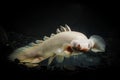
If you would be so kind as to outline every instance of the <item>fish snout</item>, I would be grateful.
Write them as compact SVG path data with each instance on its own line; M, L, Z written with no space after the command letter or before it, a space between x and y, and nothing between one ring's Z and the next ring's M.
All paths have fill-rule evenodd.
M89 51L90 49L90 47L88 43L77 41L79 40L75 40L71 42L72 48L74 51L85 52Z
M88 49L90 48L84 47L83 46L79 44L75 47L73 47L74 50L82 52L86 52L90 50Z

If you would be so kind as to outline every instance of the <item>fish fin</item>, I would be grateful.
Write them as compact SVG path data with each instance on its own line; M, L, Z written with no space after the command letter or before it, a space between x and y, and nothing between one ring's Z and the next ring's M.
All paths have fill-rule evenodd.
M61 32L59 28L57 28L56 33L60 33Z
M47 58L41 57L36 57L38 58L34 58L31 63L39 63L46 59Z
M43 39L44 41L48 39L50 38L46 36L45 35Z
M42 40L36 40L35 43L38 44L42 43L44 41Z
M17 49L12 53L10 54L8 58L9 58L10 61L15 61L15 59L17 59L21 61L23 61L23 60L27 61L32 62L30 60L34 59L32 58L40 54L37 53L33 51L36 50L38 46L38 44L33 46L34 43L32 43L31 46L29 45L22 47L21 47ZM29 60L27 60L27 59L28 59Z
M30 58L22 60L21 59L20 63L31 63L33 59L34 58Z
M50 65L54 59L56 55L54 53L54 55L50 57L48 61L48 65Z
M14 61L16 59L20 60L18 59L22 57L24 58L25 56L22 55L26 54L24 52L29 49L31 49L31 47L30 46L26 46L24 47L23 47L16 49L13 53L9 55L9 60Z
M66 31L71 31L70 27L66 24L65 25Z
M62 55L58 55L56 56L56 60L58 63L62 63L64 60L64 56Z
M30 58L20 61L19 65L20 64L22 64L28 67L36 67L40 65L38 64L47 58L39 57L37 58Z
M62 26L60 26L61 33L62 32L66 32L66 28Z
M56 34L53 33L49 36L52 37Z
M102 37L101 37L97 35L92 35L94 36L91 36L89 40L90 40L91 47L92 45L91 51L96 52L105 52L105 45L106 47L105 42Z
M36 64L30 63L18 63L24 65L30 68L33 68L39 66L39 64L34 63Z
M32 47L37 45L39 45L33 42L29 43L28 45Z
M44 42L42 41L44 40L36 40L35 42L31 42L27 45L22 48L25 48L34 47L39 45ZM46 38L46 37L45 36L45 38Z
M71 31L70 27L66 24L65 23L65 27L64 27L60 25L60 28L57 28L56 33L66 32L67 31Z

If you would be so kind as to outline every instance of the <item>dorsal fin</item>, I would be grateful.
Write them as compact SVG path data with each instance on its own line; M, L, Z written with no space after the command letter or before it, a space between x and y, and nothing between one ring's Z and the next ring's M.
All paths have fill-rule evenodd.
M49 36L52 37L56 34L53 33Z
M65 32L66 30L66 28L62 26L60 26L60 28L61 32Z
M33 46L38 45L32 42L28 44L30 45L28 46Z
M43 42L43 40L36 40L35 43L38 44Z
M70 27L66 24L65 23L65 27L61 26L59 27L61 28L57 28L56 33L64 32L69 31L71 31Z
M29 43L26 47L25 45L26 49L27 47L31 47L36 46L44 42L43 40L37 40L34 42ZM47 39L46 35L44 38L45 39Z
M65 23L65 27L61 26L59 27L61 28L57 28L56 33L67 32L67 31L71 31L70 27L66 24ZM30 44L33 45L35 45L35 43L37 44L39 44L48 39L51 37L53 37L55 35L57 35L52 33L50 36L50 37L44 36L43 40L36 40L35 42L34 44L32 43Z
M60 33L61 32L57 27L56 33Z
M70 27L66 24L65 25L66 31L71 31Z
M44 41L48 39L50 38L46 36L45 35L43 39Z

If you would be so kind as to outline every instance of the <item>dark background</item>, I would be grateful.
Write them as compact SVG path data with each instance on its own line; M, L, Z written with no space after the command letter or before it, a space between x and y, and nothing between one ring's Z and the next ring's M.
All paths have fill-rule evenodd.
M3 75L7 77L10 75L12 76L8 78L15 79L13 78L17 79L21 78L22 79L27 78L27 79L31 78L36 79L71 79L71 80L79 78L80 79L91 79L95 80L102 79L106 78L106 79L110 78L114 76L117 78L118 77L117 72L119 72L120 63L119 54L119 23L118 25L119 19L119 5L116 3L98 3L85 4L83 3L61 3L57 2L59 3L46 4L48 3L41 4L43 3L37 4L7 4L1 5L0 12L0 23L1 33L0 31L1 37L1 58L1 71ZM8 40L10 39L6 38L4 33L7 33L9 36L9 32L14 32L19 34L23 34L27 36L31 36L38 39L42 39L44 35L46 35L50 36L51 33L55 33L57 27L58 29L59 25L63 25L64 27L64 24L68 24L71 28L72 30L79 31L85 34L89 37L94 34L95 34L99 35L103 37L107 43L108 50L107 51L111 53L114 57L110 57L112 58L111 62L112 60L111 66L110 66L106 68L94 70L85 70L87 69L73 72L75 71L45 71L35 70L31 70L24 68L20 68L17 66L8 62L6 57L9 53L13 51L13 49L9 46L6 47L6 42L10 41Z

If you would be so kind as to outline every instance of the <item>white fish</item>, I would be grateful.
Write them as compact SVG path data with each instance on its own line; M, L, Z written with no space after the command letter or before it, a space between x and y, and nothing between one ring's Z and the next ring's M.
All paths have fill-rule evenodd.
M39 66L38 62L39 63L44 60L48 58L49 58L48 65L52 62L55 57L59 63L60 63L64 61L64 57L66 57L68 58L73 55L80 55L78 54L83 53L91 50L92 51L96 53L99 52L104 52L105 50L105 42L100 36L94 35L89 38L89 39L82 33L74 31L71 31L70 27L67 25L64 26L66 27L60 26L60 30L59 27L56 32L57 32L57 34L53 34L53 32L50 37L45 36L43 40L36 40L36 43L32 43L24 47L19 48L12 53L9 58L11 59L9 60L15 61L13 60L18 59L20 62L20 64L25 63L23 64L29 67L32 67Z

